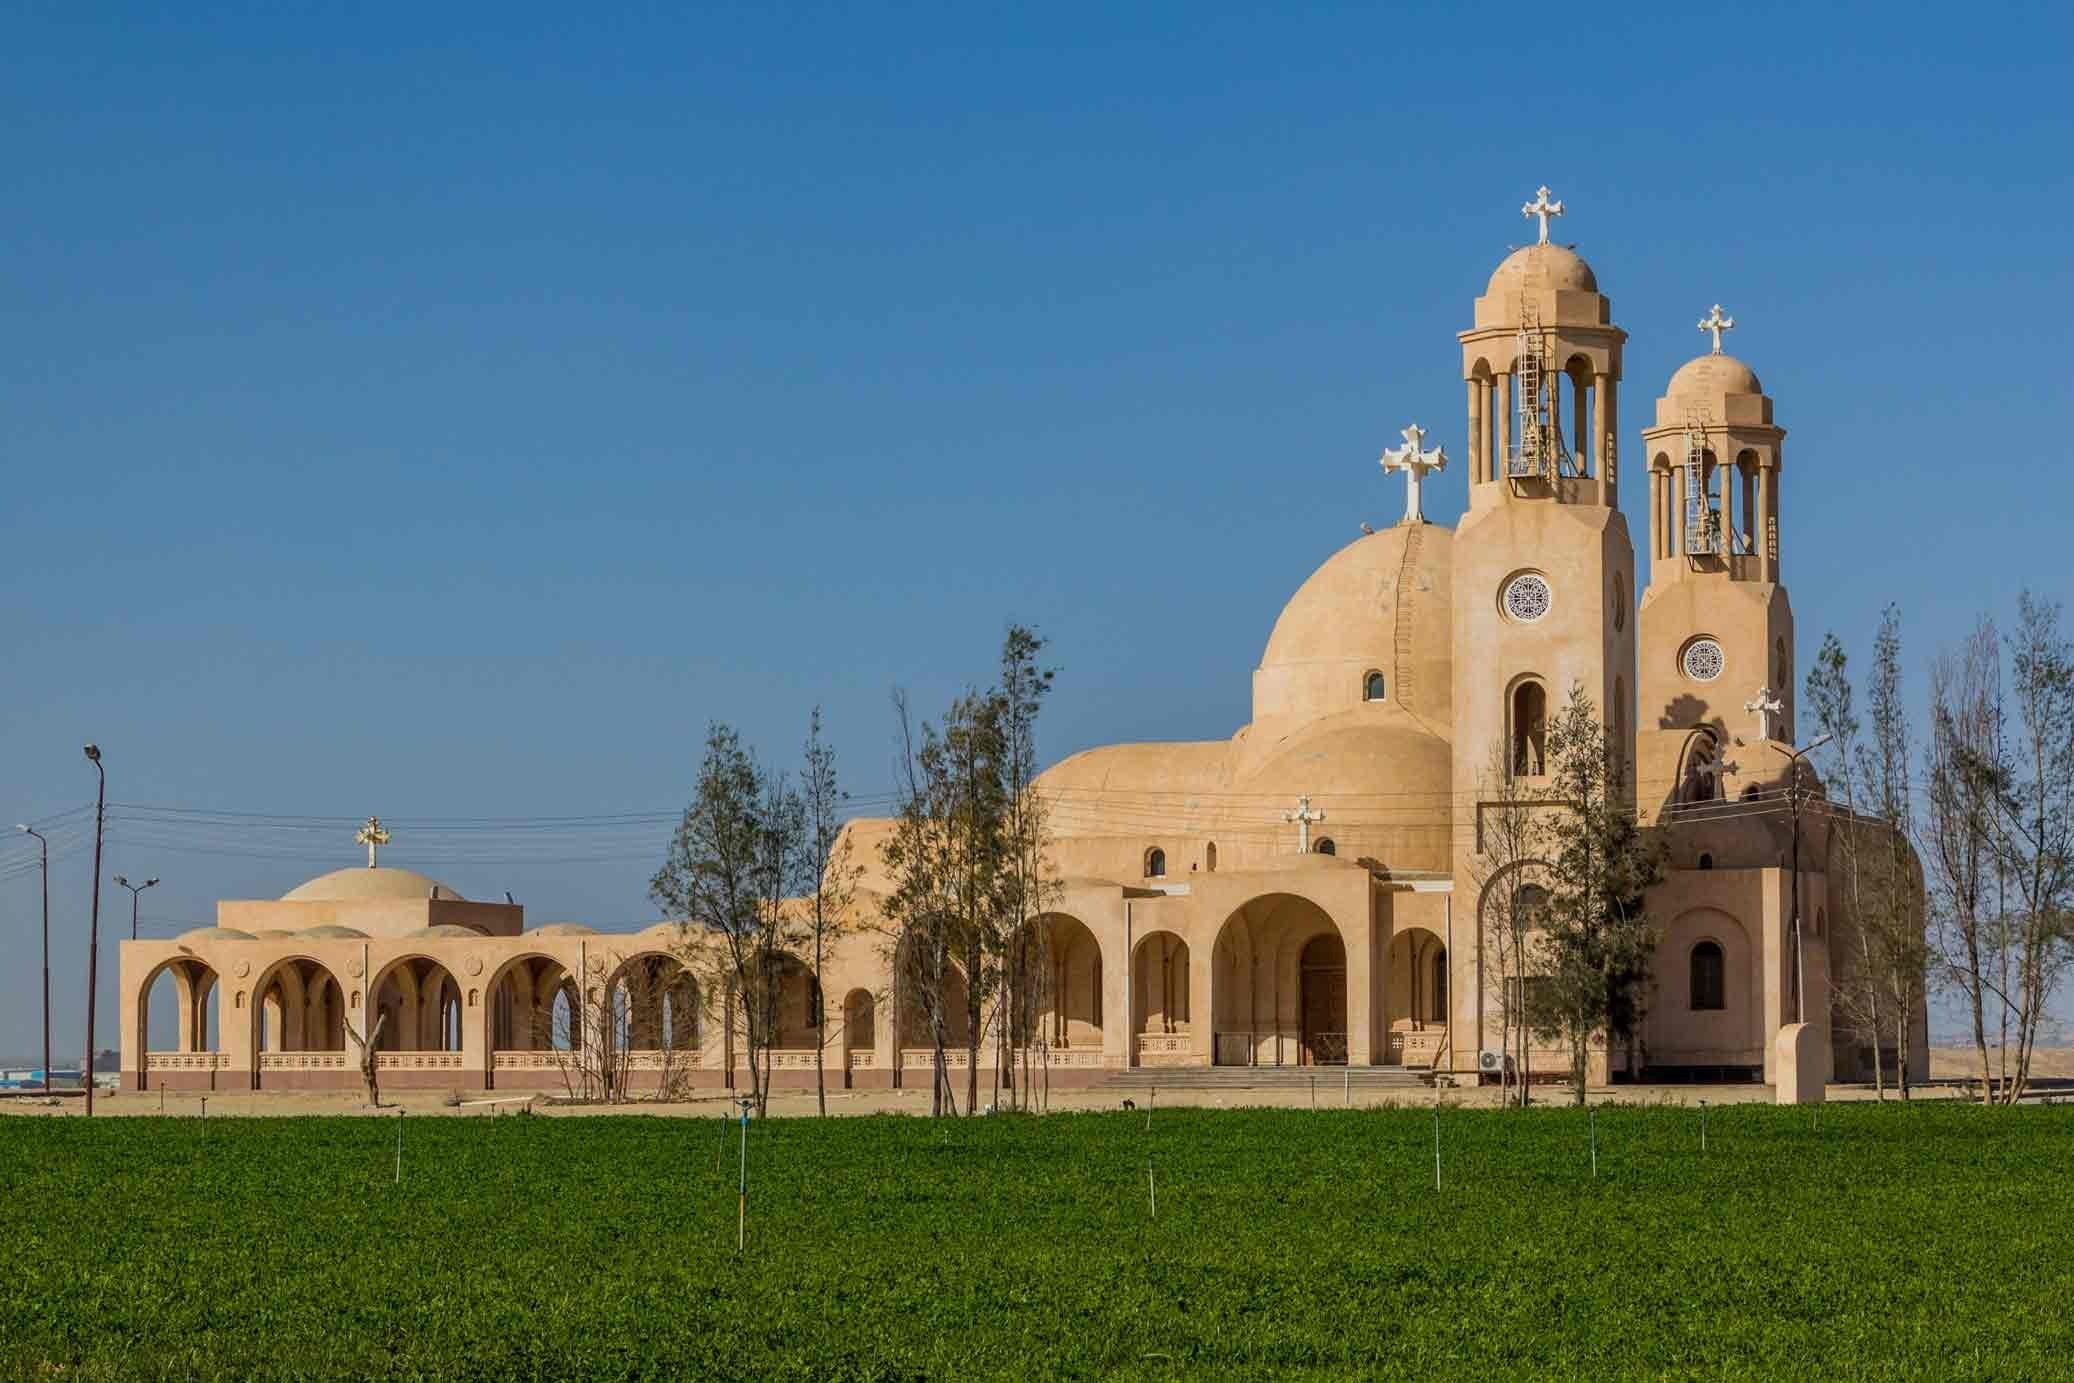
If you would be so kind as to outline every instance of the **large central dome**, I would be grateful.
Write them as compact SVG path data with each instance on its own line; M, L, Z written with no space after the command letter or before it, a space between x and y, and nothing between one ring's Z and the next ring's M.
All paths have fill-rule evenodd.
M1370 674L1382 674L1382 702L1437 726L1452 719L1452 530L1431 524L1404 524L1359 538L1332 556L1312 574L1286 604L1271 634L1254 677L1254 721L1315 720L1371 703Z
M281 902L295 902L436 899L450 901L465 901L459 893L429 877L410 870L381 867L355 867L337 870L314 878L283 895Z

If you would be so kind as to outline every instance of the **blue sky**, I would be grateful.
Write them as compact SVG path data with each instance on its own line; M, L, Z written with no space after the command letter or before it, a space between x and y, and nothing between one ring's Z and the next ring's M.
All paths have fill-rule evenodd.
M1833 628L1862 654L1882 604L1898 600L1920 657L2025 585L2065 596L2073 182L2066 163L2069 20L2061 7L1604 7L1580 24L1551 9L1080 7L123 7L0 8L0 150L12 192L0 224L1 607L0 822L46 819L92 796L82 740L103 744L117 802L272 815L414 819L663 814L681 805L709 717L790 762L817 701L860 793L890 786L890 686L932 709L989 670L1004 620L1038 623L1063 670L1044 731L1049 756L1114 739L1223 737L1247 715L1249 672L1281 603L1324 556L1402 504L1374 460L1410 418L1461 453L1458 331L1492 266L1533 231L1517 207L1546 181L1627 331L1625 443L1673 368L1706 345L1692 324L1718 299L1789 429L1783 543L1805 651ZM389 857L488 897L513 888L537 920L639 921L661 832L643 817L618 829L542 830L526 840L403 829ZM213 820L184 832L118 816L108 869L166 878L146 899L147 932L206 923L219 896L267 896L355 855L349 833ZM35 893L17 844L0 853L0 1054L33 1045ZM54 873L61 1049L77 1052L88 863L71 832ZM1450 522L1464 501L1459 465L1428 487L1428 513Z

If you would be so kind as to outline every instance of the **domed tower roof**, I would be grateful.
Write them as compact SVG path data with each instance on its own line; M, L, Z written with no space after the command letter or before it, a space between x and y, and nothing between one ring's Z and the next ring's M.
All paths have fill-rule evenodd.
M1730 395L1762 395L1761 381L1747 364L1729 354L1702 354L1682 366L1671 376L1664 398L1682 403L1704 404L1720 402Z
M459 893L429 877L414 871L385 867L349 867L318 876L284 894L281 901L292 902L437 899L451 901L465 901Z
M1411 714L1428 725L1445 726L1452 714L1452 530L1429 524L1403 524L1359 538L1328 558L1291 597L1278 617L1254 676L1254 722L1288 725L1356 709L1380 713L1384 707ZM1381 688L1371 685L1371 674L1381 674Z
M1521 292L1567 291L1598 293L1598 282L1589 264L1571 248L1551 243L1528 245L1509 254L1490 276L1485 296L1515 295Z

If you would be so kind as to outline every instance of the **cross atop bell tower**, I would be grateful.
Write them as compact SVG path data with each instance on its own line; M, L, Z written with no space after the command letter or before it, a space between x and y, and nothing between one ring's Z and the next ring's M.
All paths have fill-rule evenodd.
M1698 330L1712 332L1712 353L1718 355L1722 353L1722 333L1735 327L1735 320L1731 317L1723 317L1721 304L1717 303L1712 306L1709 316L1698 323Z
M1564 213L1564 206L1560 200L1550 201L1550 189L1546 184L1538 188L1535 200L1522 206L1522 216L1539 217L1539 229L1538 244L1549 244L1549 222L1552 217L1561 217Z

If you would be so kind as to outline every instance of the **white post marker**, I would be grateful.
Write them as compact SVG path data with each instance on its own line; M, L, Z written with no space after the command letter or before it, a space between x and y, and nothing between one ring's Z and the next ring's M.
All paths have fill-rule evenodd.
M1706 1152L1707 1146L1707 1101L1702 1097L1698 1102L1700 1111L1700 1121L1701 1125L1700 1136L1700 1149L1703 1156Z
M738 1212L738 1255L744 1251L746 1239L746 1139L753 1099L745 1096L738 1101L741 1107L740 1136L740 1170Z
M1435 1187L1436 1192L1441 1191L1440 1111L1437 1099L1434 1109L1434 1153Z
M405 1112L403 1108L399 1107L398 1112L398 1122L395 1155L395 1165L394 1184L400 1184L400 1178L401 1160L403 1148L403 1123Z
M1591 1164L1592 1176L1596 1181L1597 1175L1596 1132L1595 1119L1596 1111L1595 1107L1588 1107L1588 1122L1591 1152Z

